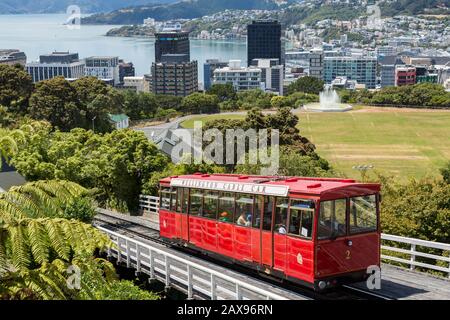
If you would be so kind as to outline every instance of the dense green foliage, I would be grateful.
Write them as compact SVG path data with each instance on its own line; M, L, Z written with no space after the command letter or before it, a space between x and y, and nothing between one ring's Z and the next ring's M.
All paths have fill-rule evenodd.
M446 166L441 169L441 172L444 182L450 185L450 162L448 162Z
M102 81L92 77L85 77L70 83L62 77L57 77L52 79L40 82L36 85L36 89L31 96L29 108L27 112L31 117L37 120L45 120L50 122L54 126L63 131L68 131L74 128L78 128L92 129L95 125L95 130L101 132L106 132L111 131L112 127L107 113L120 113L122 110L122 100L117 91L103 83Z
M184 98L183 99L181 105L183 112L190 114L213 113L219 112L219 98L215 95L199 93L194 93Z
M5 111L18 112L23 112L28 105L28 101L33 89L32 79L24 69L19 65L14 67L6 65L0 65L0 106L7 108Z
M318 94L322 91L323 91L324 86L324 82L321 80L314 77L308 76L304 77L302 77L293 83L289 85L288 90L288 94L291 94L296 92L300 92L312 94Z
M230 83L226 83L228 84L213 84L209 90L207 90L208 95L209 94L216 95L220 101L221 102L223 102L229 100L237 100L237 94L232 84Z
M106 260L94 257L95 253L112 245L108 237L89 225L74 219L70 220L57 217L64 216L64 204L78 197L87 190L80 186L66 181L39 181L19 187L14 187L11 192L0 193L0 299L157 299L156 295L141 290L128 282L119 282L113 266ZM79 279L72 278L79 276Z
M437 180L423 179L425 180L412 180L406 184L401 184L389 178L384 177L380 177L383 188L382 216L381 220L383 232L391 234L447 243L450 243L450 184Z
M450 92L446 92L444 87L439 84L424 83L420 84L397 87L387 87L377 91L370 91L366 90L360 91L341 91L340 94L343 102L354 103L360 103L376 105L378 104L383 105L404 106L441 107L450 108Z
M19 172L30 181L44 179L62 179L76 182L87 188L98 188L97 198L100 203L117 209L134 211L137 207L138 197L145 182L150 179L153 173L163 170L168 163L168 159L158 151L156 147L145 137L143 133L129 130L121 130L103 135L80 129L74 129L69 132L52 131L50 127L44 126L26 135L26 142L22 143L17 154L13 157L12 162Z

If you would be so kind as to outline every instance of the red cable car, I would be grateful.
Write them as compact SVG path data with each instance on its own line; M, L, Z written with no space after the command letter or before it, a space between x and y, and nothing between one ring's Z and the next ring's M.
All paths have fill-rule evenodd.
M163 239L212 255L217 255L234 263L243 264L277 278L305 285L318 291L344 284L363 280L368 277L367 270L369 266L380 266L380 230L379 221L380 185L359 183L352 180L337 179L230 175L218 174L195 174L165 178L160 181L160 234Z

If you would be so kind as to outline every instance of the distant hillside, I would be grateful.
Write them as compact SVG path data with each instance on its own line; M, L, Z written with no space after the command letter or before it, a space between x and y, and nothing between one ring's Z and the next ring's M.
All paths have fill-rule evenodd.
M450 0L413 0L415 1L407 0L398 0L396 1L390 1L386 3L381 5L382 16L405 15L414 15L426 13L449 14Z
M131 7L126 9L118 10L105 14L97 14L83 19L83 23L88 24L138 24L142 23L143 19L150 17L160 21L175 19L192 19L222 11L228 9L239 9L243 10L256 9L276 9L280 7L280 3L294 2L294 0L283 1L275 0L188 0L166 5L143 6Z
M160 3L165 4L174 2L178 0L38 0L40 1L32 0L0 0L0 14L14 14L37 13L65 13L68 6L71 5L76 5L80 6L82 13L91 13L108 12L129 6L152 4Z

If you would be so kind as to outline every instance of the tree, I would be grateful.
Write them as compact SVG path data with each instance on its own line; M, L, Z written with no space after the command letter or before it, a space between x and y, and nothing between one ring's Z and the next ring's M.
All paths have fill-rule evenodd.
M237 94L232 84L230 83L226 83L228 84L213 84L209 90L207 92L208 94L215 95L219 98L220 102L223 102L229 100L237 100Z
M288 86L288 94L292 94L296 92L301 92L313 94L319 94L322 90L323 92L324 85L324 81L321 80L314 77L309 76L305 76L300 78L296 81Z
M0 65L0 106L4 106L11 112L16 114L19 113L24 113L28 105L28 101L33 89L33 84L30 75L19 65L14 66Z
M51 127L47 126L41 128L32 134L26 134L26 142L21 145L18 153L13 157L12 162L19 172L30 181L46 179L61 179L75 182L87 188L97 188L99 191L96 197L100 204L124 211L133 211L137 209L139 196L143 185L154 173L164 170L169 161L146 137L143 133L130 130L118 130L104 135L81 129L74 129L69 132L52 131Z
M119 94L116 90L109 86L108 86L102 81L94 77L83 77L71 83L77 94L77 103L82 119L78 127L85 128L85 129L92 128L92 119L95 119L94 125L97 132L108 132L112 130L112 126L108 114L111 113L123 113L123 96Z
M219 111L219 99L214 95L199 93L194 93L182 99L181 108L184 113L194 114L209 113L214 113Z
M30 99L30 106L28 110L29 115L34 119L39 120L44 120L48 121L54 126L59 128L60 130L67 131L75 127L82 126L84 118L81 114L78 102L76 89L70 85L71 84L62 77L56 77L49 80L43 81L38 83L35 90Z

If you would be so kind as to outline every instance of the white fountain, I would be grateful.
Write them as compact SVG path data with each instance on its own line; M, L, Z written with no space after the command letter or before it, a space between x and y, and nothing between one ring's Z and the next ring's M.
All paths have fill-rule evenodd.
M341 103L341 100L337 92L330 87L332 86L326 85L324 91L319 94L320 102L318 103L313 103L309 104L304 107L306 111L325 112L343 112L347 111L352 110L352 106L345 104Z

